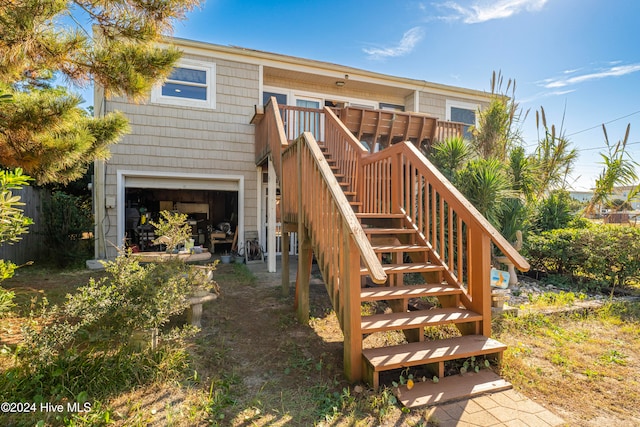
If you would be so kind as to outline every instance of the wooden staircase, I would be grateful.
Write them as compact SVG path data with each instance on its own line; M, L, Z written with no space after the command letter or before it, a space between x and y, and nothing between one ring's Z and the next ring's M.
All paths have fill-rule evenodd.
M382 263L383 270L389 277L388 282L380 286L363 287L360 292L360 302L385 301L393 307L393 313L374 314L362 317L360 330L363 336L377 332L398 331L412 331L406 338L417 340L406 344L364 349L362 353L364 378L376 390L380 385L380 373L387 371L396 371L414 367L427 366L430 374L428 381L419 385L416 391L411 392L403 385L404 390L398 390L403 404L408 407L440 403L482 393L510 388L509 384L494 374L472 375L454 381L432 382L432 376L445 379L445 362L484 356L498 362L507 345L479 334L482 315L460 307L460 296L463 291L460 287L448 285L441 274L446 268L431 259L429 246L418 244L417 229L404 226L405 214L357 213L361 206L356 192L344 191L380 261L385 257L394 263ZM471 335L435 340L425 340L422 328L464 324ZM428 297L439 299L440 307L423 310L410 311L408 305L409 299ZM339 173L335 161L325 145L319 145L341 188L348 188L349 183L343 180L344 175ZM417 285L403 285L405 275L418 273L434 282ZM368 269L362 266L360 275L368 276ZM468 383L464 387L459 383Z
M428 381L418 383L410 390L405 386L398 389L400 400L408 407L440 403L511 386L489 370L471 374L447 376L447 366L454 361L461 363L471 358L487 358L498 362L506 346L490 338L491 318L489 282L490 254L492 242L523 271L529 266L468 202L409 144L401 143L375 154L368 154L337 117L325 109L325 141L319 143L307 132L286 148L282 136L275 147L282 148L282 170L280 174L284 221L298 225L300 246L297 285L298 311L308 309L308 279L312 250L315 255L345 338L345 375L352 381L365 380L375 389L393 379L397 380L403 370L422 374ZM391 331L403 335L403 344L365 348L365 337ZM425 339L425 328L447 328L450 337L443 339ZM363 304L385 304L386 311L362 316ZM427 298L435 305L428 309L411 309L409 302ZM459 333L451 335L452 324Z

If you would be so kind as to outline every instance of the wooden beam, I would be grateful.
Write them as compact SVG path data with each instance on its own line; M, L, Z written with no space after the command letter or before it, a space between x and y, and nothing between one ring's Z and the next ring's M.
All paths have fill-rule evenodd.
M365 120L366 114L366 110L360 110L361 115L360 120L360 124L358 130L358 140L361 140L362 137Z
M491 240L490 236L478 227L472 227L469 232L469 289L471 296L471 310L482 315L483 319L480 333L487 337L491 337L491 301L490 280L491 258Z
M404 140L408 140L409 138L410 127L412 119L412 115L410 114L407 119L407 121L404 133Z
M301 221L299 224L298 240L299 244L298 264L296 286L296 309L298 321L303 324L309 323L309 299L311 267L313 256L311 241L306 228Z
M382 111L378 109L377 114L377 120L375 132L374 134L373 145L371 152L374 152L374 147L378 140L380 134L380 130L382 118Z
M425 137L425 133L426 121L427 119L423 117L422 120L418 137L418 145L420 144Z
M396 114L393 114L391 119L390 122L388 138L387 146L391 146L391 144L393 136L394 128L396 121L397 117Z

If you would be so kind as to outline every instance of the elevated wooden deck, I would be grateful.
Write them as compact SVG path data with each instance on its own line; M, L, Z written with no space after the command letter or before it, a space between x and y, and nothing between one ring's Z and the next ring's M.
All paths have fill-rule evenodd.
M421 113L378 110L350 106L343 108L335 108L331 109L340 120L346 129L353 134L357 140L366 143L365 147L369 152L378 151L398 142L409 141L417 147L429 146L437 140L443 140L450 137L463 135L464 124L460 123L440 120L434 117ZM322 124L325 120L325 110L283 105L278 105L285 139L288 144L295 140L303 130L311 132L318 142L326 140L325 131ZM267 128L272 132L276 131L273 123L269 121L268 125L257 127L266 131L264 135L256 134L256 163L261 164L270 150L266 141L269 138ZM256 111L250 123L259 125L265 117L265 107L256 105Z

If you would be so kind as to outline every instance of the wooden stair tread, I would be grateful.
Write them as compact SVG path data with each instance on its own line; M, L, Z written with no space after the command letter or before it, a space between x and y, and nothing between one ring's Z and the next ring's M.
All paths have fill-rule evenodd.
M361 330L363 334L391 330L395 330L412 329L424 326L436 326L438 325L482 321L482 316L474 312L468 310L455 308L439 308L435 309L372 315L363 317L361 321Z
M483 394L511 389L512 385L489 369L482 369L478 373L472 372L461 375L448 376L440 379L438 383L433 383L432 381L422 382L416 382L410 391L405 385L398 387L398 398L403 405L408 408L414 408L427 405L436 405L451 401L469 398Z
M430 250L427 246L418 245L372 245L374 252L380 252L384 253L387 252L421 252Z
M389 274L400 273L409 273L432 272L443 271L445 267L428 263L407 263L405 264L382 264L383 269L385 273ZM365 267L360 268L360 274L363 275L368 274L369 270Z
M376 371L388 370L443 361L466 358L482 355L498 353L506 350L507 346L494 339L480 335L468 335L452 338L411 343L363 350L363 355Z
M405 228L384 228L370 227L366 227L362 229L364 230L366 234L411 234L417 231L415 229Z
M386 213L358 213L355 215L359 218L366 219L374 218L375 219L394 219L405 218L405 214L399 213L392 213L394 214Z
M370 301L405 298L413 298L427 296L452 295L463 293L461 289L454 286L439 284L428 284L424 285L413 285L386 287L368 288L361 290L361 301Z

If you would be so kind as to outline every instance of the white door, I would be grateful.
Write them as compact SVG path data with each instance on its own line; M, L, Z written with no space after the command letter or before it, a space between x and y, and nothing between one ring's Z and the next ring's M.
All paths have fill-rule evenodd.
M296 101L296 107L302 107L306 109L313 109L319 111L298 111L296 118L296 137L306 130L313 134L317 141L322 141L322 129L320 109L321 107L321 101L312 99L302 99L298 98Z

